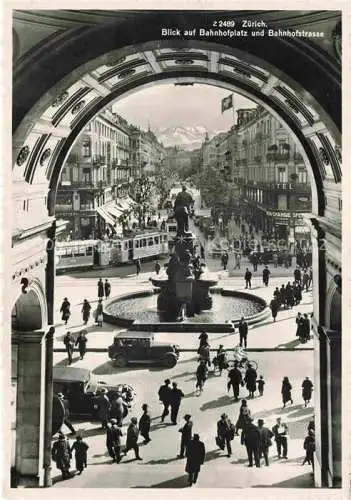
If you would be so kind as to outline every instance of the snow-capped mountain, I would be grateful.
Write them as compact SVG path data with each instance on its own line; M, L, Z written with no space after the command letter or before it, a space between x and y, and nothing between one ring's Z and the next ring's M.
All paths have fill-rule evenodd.
M184 127L172 127L155 129L153 131L160 142L162 142L165 147L178 146L186 150L192 150L200 148L205 139L206 133L207 132L210 139L222 131L208 131L203 126L188 126Z

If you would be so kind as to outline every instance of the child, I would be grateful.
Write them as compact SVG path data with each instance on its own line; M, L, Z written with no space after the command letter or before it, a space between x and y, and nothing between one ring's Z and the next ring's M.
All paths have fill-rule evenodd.
M258 385L259 395L262 396L263 396L265 381L263 380L263 376L261 375L259 380L258 381Z
M83 441L81 436L77 434L76 439L72 446L71 451L75 450L75 454L76 468L79 474L81 474L83 470L83 469L87 467L87 451L89 447L89 445L84 441Z

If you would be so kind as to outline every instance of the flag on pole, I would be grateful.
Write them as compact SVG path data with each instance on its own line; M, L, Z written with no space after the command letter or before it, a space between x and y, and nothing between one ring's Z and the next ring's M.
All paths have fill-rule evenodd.
M227 110L233 107L233 94L232 94L227 97L223 98L221 104L222 113Z

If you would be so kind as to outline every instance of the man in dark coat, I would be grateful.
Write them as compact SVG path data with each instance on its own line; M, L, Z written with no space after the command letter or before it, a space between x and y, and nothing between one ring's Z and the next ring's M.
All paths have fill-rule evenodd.
M106 445L108 452L112 459L118 463L121 461L121 440L122 432L120 428L117 424L117 420L113 418L107 423L106 432Z
M151 424L151 418L149 413L148 412L148 405L143 403L142 407L143 413L139 421L139 428L141 436L144 438L144 444L150 443L151 439L149 435Z
M269 277L271 273L267 266L265 266L265 268L263 270L263 282L265 286L268 286L269 282Z
M254 252L251 257L251 261L253 266L253 270L254 272L257 271L258 262L258 258L256 254ZM250 287L251 289L251 286Z
M101 422L102 426L102 428L106 428L107 424L108 419L109 420L111 405L110 401L107 395L108 390L104 388L99 396L96 401L97 408L98 412L98 416Z
M87 331L83 330L81 331L80 331L75 343L75 346L78 346L78 349L80 354L80 358L82 361L86 352L86 347L87 341L86 332Z
M302 397L304 401L305 407L307 406L311 399L313 387L313 383L311 381L308 377L306 377L302 384Z
M189 485L195 484L197 481L201 466L204 462L205 458L205 448L204 443L200 441L200 438L198 434L194 434L193 439L189 443L187 451L187 460L185 470L189 475Z
M158 393L159 399L162 403L164 407L163 412L161 416L161 421L163 422L165 417L169 414L169 408L171 401L171 393L172 389L170 387L170 381L171 380L167 379L163 382L165 383L159 389Z
M104 285L105 298L108 299L110 295L111 291L111 286L110 282L106 278Z
M250 272L248 268L246 268L245 276L244 277L246 286L245 287L247 290L248 286L251 290L251 283L252 273Z
M63 340L63 342L66 348L66 350L68 357L68 363L71 364L72 362L73 353L74 349L75 341L74 337L70 334L72 333L68 331L64 337Z
M63 422L70 430L72 434L76 434L76 432L69 418L70 415L69 402L67 398L66 399L63 393L58 393L57 395L58 397L61 401L64 408L64 418Z
M244 343L244 347L246 348L247 347L247 343L248 325L246 321L245 323L244 317L242 317L238 325L239 335L240 343L240 347L242 347Z
M300 283L301 281L301 270L297 267L294 272L294 278L296 282Z
M277 314L279 309L279 305L277 301L277 299L273 299L270 303L270 308L272 313L272 317L274 322L276 321Z
M83 321L85 325L88 323L90 316L91 306L87 299L84 299L82 310L81 309Z
M104 297L104 285L102 279L103 278L100 278L97 284L98 290L98 298L101 299Z
M246 447L248 456L249 463L249 467L253 467L253 457L255 462L256 467L260 467L259 447L260 441L260 435L259 430L257 426L253 424L253 419L250 418L248 423L245 426L243 430L244 436L244 443Z
M135 417L131 417L131 422L128 428L127 432L126 447L124 453L125 456L127 454L129 450L133 449L135 453L135 456L137 460L141 460L142 459L139 454L139 447L137 443L138 441L139 433L139 429L137 425L137 420Z
M61 471L62 475L62 479L66 479L71 476L70 469L70 461L72 456L70 446L68 441L63 434L60 434L59 439L53 444L52 451L52 457L53 461L55 461L57 468Z
M186 422L183 427L179 429L180 434L181 432L181 437L180 454L176 457L180 458L184 458L184 456L187 456L187 450L190 440L191 442L192 437L192 433L193 423L191 420L191 415L187 414L184 417L185 422Z
M311 328L310 325L310 321L307 313L304 313L301 329L302 334L302 338L303 342L308 342L306 341L310 339L310 332Z
M70 312L70 303L67 298L66 296L63 301L61 306L60 311L62 314L62 320L65 321L66 326L71 313Z
M246 387L249 392L249 396L253 398L254 397L254 393L257 389L256 385L257 375L257 371L250 365L248 365L248 367L246 371L245 376Z
M273 426L272 431L274 435L276 443L278 458L281 458L281 453L283 450L283 458L287 459L288 444L287 441L288 432L288 428L286 424L282 422L280 417L278 417L276 421L278 422Z
M242 375L237 362L235 362L234 367L228 373L228 378L229 380L227 386L229 391L231 385L233 389L233 394L236 402L237 401L238 401L240 389L240 385L242 381Z
M262 455L264 457L266 466L269 466L269 460L268 456L269 448L272 444L271 440L273 436L273 434L271 430L264 426L264 420L259 418L258 423L258 428L260 437L259 442L259 455L261 459Z
M87 465L87 450L89 449L89 445L84 441L83 441L81 436L79 434L76 438L76 440L73 444L71 448L71 452L75 451L75 456L76 468L79 474L83 473L84 466L86 469Z
M221 257L222 267L223 265L223 270L226 270L227 268L228 261L229 257L227 252L224 252Z
M172 385L172 389L170 393L171 418L171 421L173 425L177 425L177 418L181 401L181 400L184 396L184 393L177 387L177 383L173 381Z
M234 438L235 428L226 414L222 414L220 419L217 423L217 435L220 440L226 445L227 449L227 456L230 457L232 453L231 445L230 441Z

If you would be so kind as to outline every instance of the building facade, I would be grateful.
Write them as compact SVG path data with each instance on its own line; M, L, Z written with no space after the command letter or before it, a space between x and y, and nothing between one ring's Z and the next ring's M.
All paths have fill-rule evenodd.
M68 220L67 231L71 239L93 239L100 238L106 230L106 223L115 221L106 217L101 216L98 209L114 200L123 199L128 195L130 183L132 182L132 167L130 159L130 148L129 129L126 121L109 110L106 110L89 123L74 145L62 172L57 194L55 214L59 218Z
M309 228L302 218L312 210L311 190L306 167L299 147L291 135L275 117L260 106L253 109L242 109L237 111L238 117L236 130L237 138L237 154L233 157L232 172L233 183L239 188L239 201L243 216L258 230L262 231L267 237L291 243L296 242L303 247L310 246Z

